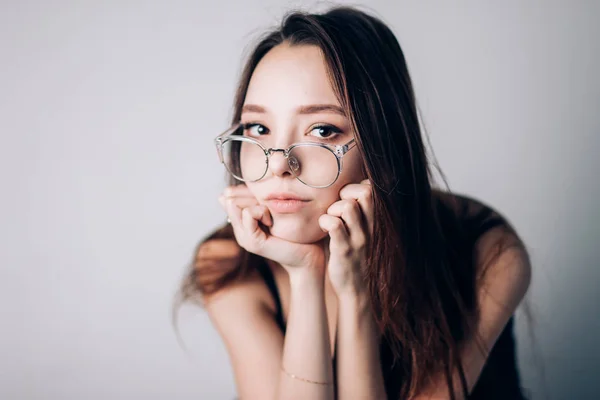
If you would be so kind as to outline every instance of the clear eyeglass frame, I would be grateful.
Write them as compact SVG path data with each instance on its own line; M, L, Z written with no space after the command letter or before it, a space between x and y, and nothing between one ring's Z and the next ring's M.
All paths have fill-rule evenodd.
M256 182L262 179L267 174L269 167L269 158L275 152L282 152L287 161L291 171L295 178L307 186L315 188L327 188L334 184L337 180L342 170L343 164L342 160L344 155L356 145L355 138L342 145L331 145L323 143L313 142L300 142L290 145L287 149L267 148L257 140L246 136L232 134L244 125L241 123L237 123L216 137L214 141L220 161L225 167L229 173L237 179L244 182ZM316 186L308 184L300 179L296 173L294 168L290 163L289 153L298 146L315 146L323 148L331 152L336 157L337 163L337 173L335 178L330 184L323 186ZM249 142L258 145L264 151L266 162L265 172L260 178L253 180L244 179L231 172L225 162L223 154L223 148L226 143L233 140Z

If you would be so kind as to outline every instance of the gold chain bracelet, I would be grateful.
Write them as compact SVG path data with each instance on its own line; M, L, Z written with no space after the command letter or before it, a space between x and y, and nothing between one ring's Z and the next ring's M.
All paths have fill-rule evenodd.
M323 385L331 385L334 383L328 382L322 382L305 379L290 373L284 369L282 365L281 369L282 371L292 378L309 383Z

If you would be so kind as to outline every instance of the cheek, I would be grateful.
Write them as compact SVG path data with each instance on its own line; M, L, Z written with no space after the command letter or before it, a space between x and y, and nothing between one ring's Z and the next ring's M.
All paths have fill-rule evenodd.
M245 184L251 194L256 198L260 197L259 194L260 192L257 185L259 184L256 182L252 183L250 182L246 182Z
M351 150L353 152L344 157L343 162L342 169L339 180L343 181L344 184L353 183L358 183L366 178L364 167L364 162L358 151L359 150L355 148Z
M361 158L357 156L353 157L346 157L349 159L344 158L344 163L340 175L334 185L328 189L333 189L338 196L343 187L349 184L358 184L367 177L364 171L363 163Z
M313 189L313 192L311 194L314 200L311 209L312 219L316 222L321 215L326 213L328 208L334 203L339 200L339 193L341 189L345 184L340 178L342 178L341 174L339 179L331 186L327 188L317 189Z
M358 183L367 177L364 173L362 160L358 155L353 157L348 157L342 168L340 175L335 183L330 187L323 189L314 189L313 198L316 199L315 214L318 214L317 218L322 214L326 213L327 209L334 203L340 200L339 193L345 185Z
M324 192L316 197L317 201L316 204L317 214L317 218L322 214L326 213L328 208L334 203L339 200L339 193L342 186L338 186L336 181L336 184L326 189L320 189Z

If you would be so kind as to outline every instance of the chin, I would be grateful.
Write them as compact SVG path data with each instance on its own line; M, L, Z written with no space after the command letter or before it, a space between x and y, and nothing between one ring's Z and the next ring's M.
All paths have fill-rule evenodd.
M270 229L270 234L276 237L292 242L304 244L315 243L327 236L327 233L322 231L318 223L318 220L305 220L297 215L291 214L281 214L279 215L273 215L273 225Z

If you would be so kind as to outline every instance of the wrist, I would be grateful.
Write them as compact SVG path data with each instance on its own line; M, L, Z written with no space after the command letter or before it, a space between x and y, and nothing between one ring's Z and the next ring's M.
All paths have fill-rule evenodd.
M353 290L351 291L347 291L343 293L338 294L339 305L341 309L346 309L364 311L371 311L371 301L369 293L365 290L359 291Z
M324 287L324 274L316 269L306 267L308 268L296 268L288 269L288 274L290 282L292 289L296 288L309 287Z

